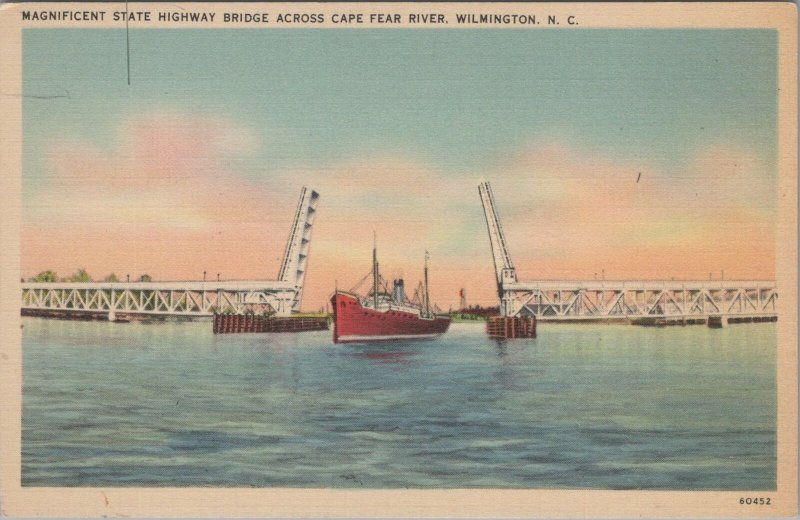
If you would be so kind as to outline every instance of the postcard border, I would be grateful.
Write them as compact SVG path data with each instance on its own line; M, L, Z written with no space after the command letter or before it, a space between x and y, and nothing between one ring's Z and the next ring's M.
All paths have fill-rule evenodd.
M0 125L0 188L4 217L0 231L0 389L0 514L8 516L94 517L105 516L168 517L488 517L499 518L522 517L784 517L797 515L797 170L797 50L796 5L789 3L757 3L565 4L535 4L536 9L559 13L577 13L585 22L579 30L594 28L773 28L778 31L779 61L778 127L779 171L778 223L776 237L776 273L781 309L778 330L777 377L778 395L777 492L754 492L772 498L773 507L741 506L738 498L754 494L737 491L689 491L506 490L502 489L411 490L181 488L21 488L21 339L19 309L21 190L21 22L19 13L27 4L4 4L0 9L0 113L5 115ZM410 9L413 4L393 3L370 5L355 3L319 4L292 4L292 9L337 10L348 8L363 12ZM427 9L497 12L529 10L533 4L485 4L425 3ZM198 11L212 11L217 4L181 3ZM239 2L225 7L254 11L259 4ZM64 4L36 3L36 9L63 8ZM125 3L103 5L109 9L124 9ZM41 27L62 26L56 22L37 25ZM152 26L175 27L168 23ZM160 4L147 4L153 10Z

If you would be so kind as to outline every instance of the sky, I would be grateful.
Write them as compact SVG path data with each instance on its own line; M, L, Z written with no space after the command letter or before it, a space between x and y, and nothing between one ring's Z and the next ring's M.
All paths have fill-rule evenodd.
M22 273L26 278L48 268L65 277L82 267L95 277L150 274L155 280L201 279L203 271L223 279L275 279L301 186L310 186L322 195L312 241L303 305L307 311L322 308L334 287L349 288L369 272L374 231L385 277L403 276L412 287L420 279L425 251L430 251L430 296L443 308L456 307L463 287L469 304L496 305L492 258L477 189L478 182L490 180L519 279L687 279L735 279L774 279L777 182L777 39L772 30L406 30L400 29L130 30L131 82L127 83L124 30L27 29L23 30L23 186Z

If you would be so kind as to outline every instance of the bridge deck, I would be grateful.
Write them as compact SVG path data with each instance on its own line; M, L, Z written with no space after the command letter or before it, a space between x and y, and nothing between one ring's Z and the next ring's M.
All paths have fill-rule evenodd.
M194 316L210 316L215 313L273 312L279 315L289 315L294 307L297 289L291 282L281 281L174 281L170 282L133 282L115 283L101 282L79 283L60 282L54 283L22 283L22 309L81 313L86 312L107 313L110 320L118 314Z
M735 280L727 281L607 281L555 281L507 282L502 284L502 307L508 316L523 316L532 314L545 321L572 321L675 317L698 318L712 316L769 317L777 316L777 293L774 281Z

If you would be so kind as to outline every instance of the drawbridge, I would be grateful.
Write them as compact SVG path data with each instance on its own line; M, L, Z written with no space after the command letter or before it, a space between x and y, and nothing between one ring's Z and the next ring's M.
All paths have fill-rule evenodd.
M147 316L208 317L214 314L243 314L249 312L269 312L283 317L299 311L307 265L312 230L320 194L303 186L276 281L184 281L162 282L96 282L80 283L60 282L46 283L22 282L22 314L64 317L79 315L105 316L112 321L122 316Z
M479 184L479 193L485 215L493 261L501 315L508 317L534 316L541 321L590 321L655 319L689 322L714 317L726 318L731 321L772 321L777 318L777 295L775 282L762 280L698 281L633 280L617 281L544 280L520 281L511 258L490 184L486 182Z

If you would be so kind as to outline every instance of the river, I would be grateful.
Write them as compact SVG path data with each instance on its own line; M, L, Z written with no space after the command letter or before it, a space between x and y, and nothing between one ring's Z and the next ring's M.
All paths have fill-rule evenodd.
M23 486L220 486L366 488L561 488L704 490L776 489L776 323L744 324L713 330L703 326L648 328L620 325L539 323L539 338L500 343L487 339L480 324L457 323L437 341L377 345L333 345L330 333L212 335L210 322L120 323L61 321L23 317L23 403L22 468Z

